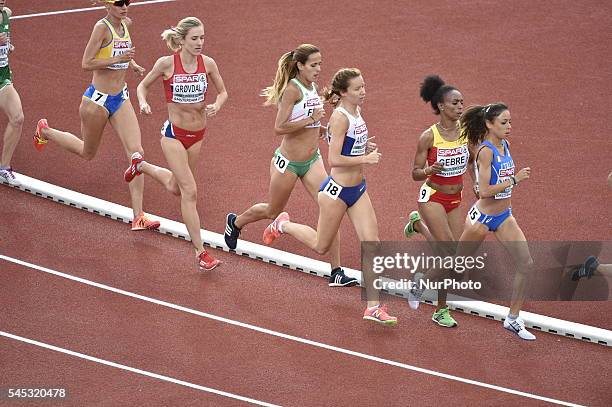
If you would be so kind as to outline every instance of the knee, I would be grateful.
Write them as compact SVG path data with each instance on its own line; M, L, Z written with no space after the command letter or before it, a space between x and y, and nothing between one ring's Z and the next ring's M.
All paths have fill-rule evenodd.
M197 188L195 184L191 185L182 186L180 189L180 194L183 200L191 202L195 202L197 199Z
M24 115L22 111L21 111L16 114L11 116L9 119L9 123L14 127L22 127L24 122Z

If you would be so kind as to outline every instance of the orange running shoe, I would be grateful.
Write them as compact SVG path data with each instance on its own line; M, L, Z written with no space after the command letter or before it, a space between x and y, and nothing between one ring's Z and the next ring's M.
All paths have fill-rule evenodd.
M281 212L276 218L263 232L263 242L267 245L272 244L275 239L279 237L281 233L280 228L281 224L286 222L290 220L287 212Z
M393 316L388 315L387 310L387 305L378 305L370 308L366 308L364 312L363 319L370 320L383 324L387 326L395 326L397 323L397 318Z
M47 119L40 119L37 124L36 130L33 138L34 146L38 151L42 151L48 141L42 134L42 130L49 127Z
M142 213L132 221L132 231L147 230L157 230L160 226L160 221L153 221L147 218L147 216L143 213Z
M141 173L137 168L138 164L140 164L143 160L143 156L138 152L136 152L132 154L131 159L131 164L129 168L124 172L124 180L129 183L137 176L142 174Z
M207 271L213 270L213 269L223 262L219 260L214 258L204 250L198 257L199 261L199 265L200 269Z

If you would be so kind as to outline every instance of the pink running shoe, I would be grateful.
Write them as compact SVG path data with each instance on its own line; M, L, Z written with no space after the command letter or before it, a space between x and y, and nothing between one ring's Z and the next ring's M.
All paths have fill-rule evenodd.
M149 230L157 230L160 226L160 221L153 221L148 218L144 213L142 213L132 221L132 231Z
M200 269L207 271L213 270L213 269L223 262L219 260L214 258L204 250L199 256L199 265Z
M131 164L129 168L124 172L124 180L129 183L137 176L142 174L141 173L137 168L137 165L141 163L143 160L143 156L138 152L136 152L132 154L131 159Z
M49 127L47 120L48 119L40 119L37 124L36 130L34 135L33 138L34 145L37 150L40 151L44 148L48 141L42 134L42 130Z
M275 239L279 237L282 232L280 230L280 225L290 220L288 213L282 211L276 218L263 232L263 241L267 246L273 243Z
M387 305L378 305L370 308L366 308L364 312L363 319L370 320L383 324L387 326L395 326L397 323L397 318L393 316L388 315L387 310Z

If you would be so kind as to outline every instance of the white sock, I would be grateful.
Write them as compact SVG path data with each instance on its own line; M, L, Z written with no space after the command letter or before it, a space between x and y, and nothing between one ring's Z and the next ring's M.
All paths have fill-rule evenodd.
M279 222L278 227L278 231L279 229L280 233L284 233L283 229L283 225L287 222L289 221L284 220L286 221Z

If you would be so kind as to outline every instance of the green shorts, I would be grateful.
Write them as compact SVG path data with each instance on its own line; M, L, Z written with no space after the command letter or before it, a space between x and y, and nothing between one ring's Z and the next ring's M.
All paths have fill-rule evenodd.
M283 156L280 151L280 148L277 148L273 157L273 163L275 167L279 172L283 173L287 170L292 172L296 174L300 178L307 174L311 167L321 156L319 149L314 153L311 158L306 161L299 162L295 161L290 161Z
M0 90L4 88L6 86L12 83L12 73L9 66L4 67L0 68Z

